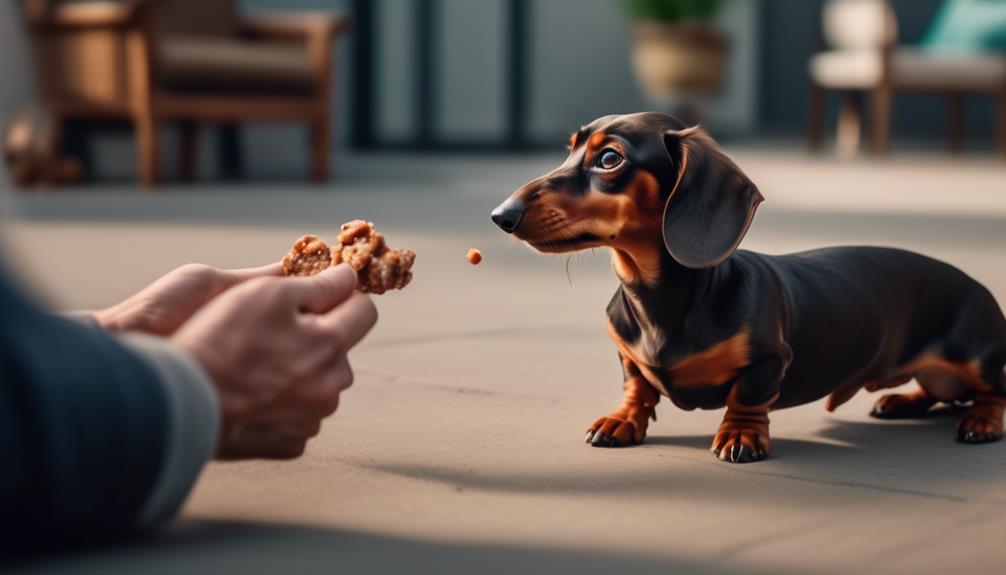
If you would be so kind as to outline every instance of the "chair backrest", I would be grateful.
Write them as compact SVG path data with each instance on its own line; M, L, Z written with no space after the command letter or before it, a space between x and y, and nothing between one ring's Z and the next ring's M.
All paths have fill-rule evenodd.
M239 22L239 11L235 0L151 0L155 9L154 15L158 32L167 35L225 37L234 35L238 32ZM61 4L80 4L97 1L106 2L110 0L24 0L24 14L30 20L41 18ZM111 0L123 3L128 0Z
M822 26L824 38L829 47L840 49L861 49L880 48L893 45L897 38L897 26L893 10L888 0L827 0L822 15Z
M156 25L159 33L167 35L211 37L225 37L237 34L239 23L239 15L235 0L154 0Z
M126 60L126 39L122 29L111 26L61 26L57 17L61 9L70 5L85 5L95 0L24 0L23 16L29 25L33 67L39 100L61 104L72 102L75 107L86 108L90 106L107 114L127 113L129 104L129 90Z

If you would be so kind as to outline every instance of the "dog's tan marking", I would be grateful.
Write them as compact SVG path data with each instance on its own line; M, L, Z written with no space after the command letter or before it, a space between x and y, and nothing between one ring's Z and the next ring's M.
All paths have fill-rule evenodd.
M595 150L601 146L607 138L607 134L602 131L598 131L591 135L588 140L588 148Z
M617 216L618 231L610 244L613 248L612 265L617 276L626 284L644 283L648 285L654 285L659 281L661 256L664 249L661 238L662 206L660 199L659 183L654 175L639 169L633 182L617 197L621 199Z
M736 378L741 370L749 364L750 341L750 333L748 328L743 328L737 334L702 351L686 357L674 363L670 368L673 384L686 386L709 384L722 385Z
M607 322L608 333L623 357L632 361L646 381L666 395L669 394L662 381L660 374L669 374L672 383L677 386L714 385L722 385L738 377L740 371L750 363L750 333L748 328L743 328L733 336L706 349L678 360L669 366L654 364L654 358L643 357L636 348L623 340L609 320Z

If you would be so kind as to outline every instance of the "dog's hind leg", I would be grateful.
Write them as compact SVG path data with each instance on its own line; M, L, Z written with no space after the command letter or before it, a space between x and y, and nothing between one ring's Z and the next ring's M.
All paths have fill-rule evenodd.
M906 419L923 417L941 398L953 400L967 392L967 387L949 371L933 369L925 369L915 373L902 376L889 381L867 386L868 390L873 391L906 383L914 377L920 388L913 392L901 394L887 394L878 399L870 413L872 417L880 419Z
M981 372L987 389L979 390L975 396L973 404L957 424L957 440L964 443L977 444L994 442L1003 439L1003 422L1006 409L1006 373L1003 368L1006 363L1006 349L1000 349L988 355L982 363Z
M966 412L957 425L957 440L963 443L974 444L988 443L1001 440L1003 436L1003 430L1004 408L1006 408L1006 398L992 393L979 393L975 398L973 406Z
M916 418L924 416L938 401L921 388L913 392L904 394L891 394L885 395L878 399L870 413L872 417L880 419L893 419Z

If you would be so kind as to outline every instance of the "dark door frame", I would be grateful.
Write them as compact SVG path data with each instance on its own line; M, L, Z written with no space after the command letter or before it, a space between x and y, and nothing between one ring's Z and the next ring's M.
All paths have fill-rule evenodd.
M361 149L394 149L428 151L491 151L527 149L534 146L528 135L528 99L531 81L529 60L532 24L529 0L506 0L507 18L506 48L507 56L506 77L505 130L502 137L482 140L458 140L438 136L436 106L439 87L434 79L438 77L438 34L441 23L437 17L440 0L415 0L417 15L414 24L415 45L412 65L423 73L417 73L412 88L416 131L409 139L390 141L382 140L376 130L377 110L374 105L375 95L381 88L374 73L376 47L380 45L381 35L375 17L375 2L371 0L351 0L354 23L351 86L352 109L350 130L352 146Z

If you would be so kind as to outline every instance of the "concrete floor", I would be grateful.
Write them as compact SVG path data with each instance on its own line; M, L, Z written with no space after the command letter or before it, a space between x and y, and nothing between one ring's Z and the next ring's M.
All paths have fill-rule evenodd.
M151 281L160 272L189 261L240 267L276 259L302 232L331 236L343 220L361 216L376 221L392 243L418 252L415 281L406 291L378 297L381 323L352 356L358 381L304 458L290 463L260 462L213 464L207 468L176 526L134 545L53 556L15 567L14 573L248 572L599 573L896 573L999 572L1006 557L1006 445L962 446L953 441L954 412L908 422L877 422L865 416L874 398L864 393L831 415L819 403L772 414L775 457L762 463L735 467L715 460L707 451L721 412L683 412L664 402L645 446L619 450L592 449L581 443L585 426L620 403L621 372L603 326L603 309L615 285L604 251L567 258L538 256L504 237L487 222L490 209L519 185L557 162L558 158L421 158L366 156L343 159L340 183L326 190L296 184L202 185L148 194L123 186L18 197L20 219L7 223L4 242L30 283L60 308L103 306ZM775 253L839 243L872 243L913 248L952 262L979 279L1006 303L1006 165L992 158L953 160L941 155L899 156L888 162L813 160L793 152L740 149L732 152L767 196L744 247ZM472 268L463 257L470 246L483 249L484 263Z

